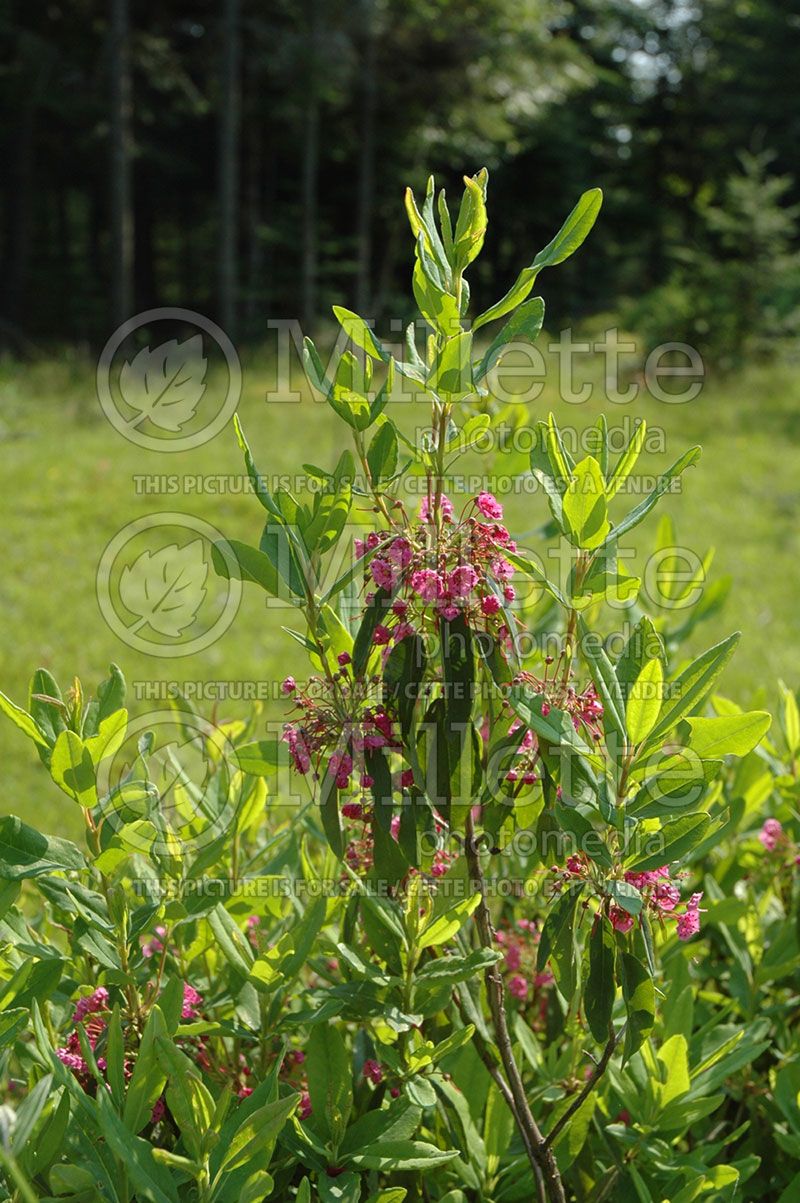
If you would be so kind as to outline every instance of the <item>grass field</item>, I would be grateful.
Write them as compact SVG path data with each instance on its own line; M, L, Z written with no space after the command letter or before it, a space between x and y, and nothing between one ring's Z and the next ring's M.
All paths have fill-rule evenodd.
M98 608L94 578L103 549L120 529L139 515L177 510L204 518L228 536L258 543L261 511L252 496L186 491L186 479L242 475L241 458L230 427L196 450L171 455L142 449L127 441L104 419L95 396L93 366L86 358L68 356L36 364L0 363L0 448L5 505L0 652L0 689L24 704L31 670L46 665L65 686L75 674L94 687L113 659L121 665L129 681L275 680L290 672L304 674L304 653L279 630L285 615L266 610L261 592L246 586L237 620L214 644L194 656L165 660L127 647L105 622ZM796 595L800 581L800 383L789 366L751 367L736 379L708 384L694 402L674 406L645 397L628 406L603 405L601 394L584 406L560 402L554 382L530 408L531 421L553 409L562 425L585 426L604 408L612 427L641 414L665 431L666 453L643 461L644 470L662 469L694 441L704 444L702 463L687 475L682 492L666 500L682 542L701 553L712 543L718 549L713 572L733 577L733 592L715 628L704 628L695 641L706 646L734 628L744 632L740 649L724 680L724 692L744 702L761 686L771 700L777 676L796 686L800 680L800 645ZM269 403L264 397L275 374L263 356L245 357L241 413L257 462L265 473L294 472L307 460L331 467L345 441L344 427L325 406L306 397L298 404ZM75 805L50 782L25 737L3 719L0 728L3 786L0 806L51 830L74 833L78 826ZM543 500L520 495L506 500L511 530L530 530L546 518ZM156 492L136 492L135 477L175 477L178 486L159 481ZM601 363L587 359L585 378L600 381ZM219 713L237 717L245 707L233 702ZM653 529L650 519L638 546L647 548ZM132 711L147 709L147 702L133 703Z

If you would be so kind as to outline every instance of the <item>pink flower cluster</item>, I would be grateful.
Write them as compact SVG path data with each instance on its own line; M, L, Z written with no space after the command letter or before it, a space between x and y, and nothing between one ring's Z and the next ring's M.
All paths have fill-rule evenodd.
M106 1021L103 1015L108 1012L108 991L103 987L99 987L89 995L79 999L72 1017L73 1028L82 1023L90 1048L94 1050L106 1027ZM95 1084L82 1053L78 1030L73 1030L68 1037L66 1045L56 1048L55 1052L60 1061L73 1073L85 1091L89 1092L93 1090ZM103 1073L106 1068L106 1060L100 1056L97 1060L98 1067Z
M782 824L777 820L773 818L768 818L764 823L759 834L759 839L765 849L770 852L775 851L779 844L785 838Z
M492 494L483 491L468 507L468 517L455 525L453 505L444 494L438 499L442 528L434 538L430 528L433 521L434 499L425 497L420 508L420 524L403 535L381 536L374 533L354 542L357 557L374 552L368 569L375 586L394 596L383 623L376 625L373 641L381 647L401 640L432 619L441 618L452 621L462 613L474 624L484 625L501 612L502 601L513 602L515 594L510 581L514 571L505 554L517 549L502 521L503 507ZM509 633L501 620L497 633L504 639Z
M692 894L680 913L677 909L681 902L680 889L671 878L669 865L665 865L653 870L624 872L624 881L633 886L641 893L645 907L662 922L667 918L676 920L676 933L681 940L686 940L699 932L702 892ZM557 888L575 878L590 879L590 862L582 852L568 857L564 871L554 865L554 871L562 876ZM624 934L634 928L635 916L612 900L608 908L608 917L615 930Z
M535 921L521 918L512 926L496 931L496 940L503 950L502 970L509 993L523 1006L539 999L539 1018L543 1020L547 1006L547 995L542 991L554 981L552 975L547 971L540 973L535 966L540 935Z
M393 719L382 704L370 703L357 681L353 681L348 669L349 656L332 681L312 677L305 692L295 688L295 705L300 712L300 719L285 724L282 738L287 743L292 763L297 771L305 775L313 769L317 777L324 771L335 778L337 789L348 789L354 771L358 771L361 787L368 788L372 783L364 768L366 753L399 746L393 728Z

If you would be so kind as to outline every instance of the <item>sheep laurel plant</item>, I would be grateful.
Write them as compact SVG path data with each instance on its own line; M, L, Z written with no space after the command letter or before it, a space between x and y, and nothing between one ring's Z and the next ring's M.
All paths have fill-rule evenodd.
M545 527L571 549L567 579L551 581L506 530L502 503L486 489L464 498L447 491L454 464L499 421L492 380L506 350L540 332L545 304L531 293L539 273L577 251L598 216L600 192L586 192L557 234L498 300L471 319L467 272L485 240L487 172L467 184L454 227L443 193L406 201L415 247L413 290L426 334L418 342L413 324L398 358L354 312L335 309L348 349L326 371L311 341L306 342L306 372L353 442L330 470L306 465L317 486L304 499L269 489L237 424L248 473L267 518L258 548L232 541L215 552L219 572L238 571L298 613L289 633L310 657L309 680L282 682L288 715L280 738L266 738L257 715L202 737L209 771L200 793L180 778L178 829L153 780L154 735L141 736L135 758L109 786L105 769L126 736L125 681L116 667L90 699L76 680L64 696L49 671L35 673L26 710L0 695L2 710L33 742L53 781L83 813L86 847L43 834L12 816L0 820L1 1045L3 1082L25 1096L3 1116L0 1167L6 1199L251 1203L267 1198L345 1203L574 1197L570 1167L586 1141L596 1097L610 1077L626 1108L641 1098L650 1120L633 1136L616 1124L634 1185L649 1179L662 1193L670 1155L657 1127L680 1134L720 1104L715 1085L764 1049L758 1024L709 1056L676 1033L653 1055L659 950L699 931L702 895L681 896L676 863L711 846L727 817L726 794L706 790L727 755L747 756L764 735L770 718L726 705L712 718L699 713L737 643L733 635L670 675L660 631L673 643L681 636L637 607L638 580L622 571L617 549L700 453L687 450L632 509L624 490L644 441L643 425L613 463L602 418L594 429L593 453L574 463L552 418L536 425L530 467L549 508ZM311 792L289 822L279 819L267 787L287 753L292 775L286 798L301 784ZM538 880L541 924L520 913L506 924L508 880L523 895ZM410 400L431 415L418 439L388 417L388 404ZM614 659L598 629L613 602L630 620ZM213 842L192 843L192 808L228 819ZM348 568L330 572L353 518L363 521ZM596 1153L611 1178L596 1181L598 1199L624 1171L600 1144ZM557 650L538 640L557 608ZM740 1171L714 1165L712 1184L737 1181ZM545 603L523 604L514 592L532 587ZM695 1183L699 1161L674 1164ZM409 499L408 481L422 482L421 504ZM784 855L779 821L767 840Z
M612 464L604 419L594 430L594 453L574 462L552 417L538 424L529 468L541 486L555 531L573 550L567 582L553 582L519 549L503 523L503 506L489 491L456 499L445 491L455 462L492 428L492 375L513 343L536 338L543 324L544 301L530 295L540 272L572 256L591 230L603 199L597 188L584 194L555 237L518 276L503 297L471 318L467 271L482 249L487 226L485 169L466 183L454 228L444 193L429 185L421 209L408 189L405 203L414 241L413 293L422 321L408 326L403 357L393 355L362 317L338 305L333 311L350 345L326 370L312 340L305 339L305 370L311 386L341 418L353 442L331 471L305 465L322 486L310 505L286 493L269 494L240 428L239 437L256 495L268 514L259 549L235 544L242 576L291 601L305 617L305 630L293 634L307 648L314 674L308 685L283 682L296 710L284 733L296 771L309 779L329 846L370 901L363 914L371 948L397 982L388 1000L405 1014L427 1009L432 977L452 993L515 1122L543 1198L565 1199L554 1146L617 1049L629 1060L654 1027L656 955L653 918L687 940L700 929L700 893L682 902L669 867L709 837L713 821L696 803L726 754L746 754L757 744L771 721L764 712L694 716L733 652L739 635L727 637L665 684L665 652L652 621L644 616L632 627L614 664L592 622L608 598L634 606L640 580L623 572L617 549L701 452L691 447L660 475L654 490L626 512L623 489L645 441L644 423ZM513 1047L484 862L520 829L532 826L544 847L550 835L569 837L573 851L550 885L551 902L538 944L537 971L551 971L568 1011L582 1012L590 1035L603 1050L588 1081L546 1137L533 1112ZM565 627L559 657L530 655L512 578L536 584L560 606ZM370 504L375 528L355 544L355 566L322 590L323 562L342 536L349 514ZM385 411L397 394L429 408L430 423L420 439L410 439ZM483 972L488 1021L460 982ZM426 482L418 509L410 505L402 489L409 472ZM365 591L357 616L341 600L354 578ZM395 1054L407 1070L416 1055L414 1040L403 1039ZM530 983L517 974L507 988L525 997ZM618 986L624 1001L624 1020L612 1021ZM456 940L457 954L433 954L447 940ZM475 336L490 323L495 331L486 345ZM473 917L475 947L468 951L467 920Z

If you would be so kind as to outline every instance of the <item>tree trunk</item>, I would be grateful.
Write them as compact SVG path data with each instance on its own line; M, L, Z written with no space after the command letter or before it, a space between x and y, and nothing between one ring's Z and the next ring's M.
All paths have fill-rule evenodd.
M309 52L308 77L306 81L306 102L304 112L301 198L302 210L302 280L301 303L303 325L311 330L316 317L317 291L318 216L319 126L319 98L316 80L319 45L318 12L318 0L306 0L307 34Z
M111 306L113 320L118 326L132 315L133 293L134 218L132 200L132 81L128 0L110 0L110 52L109 57L110 79L110 202L112 273Z
M357 273L356 292L357 312L367 318L375 316L368 312L371 302L372 240L375 171L375 134L377 93L377 0L363 0L365 42L363 56L361 102L359 177L357 209Z
M218 174L219 235L218 280L219 312L221 324L230 337L235 337L238 293L238 225L241 37L240 32L240 0L224 0L223 6L220 75L221 92L219 118Z

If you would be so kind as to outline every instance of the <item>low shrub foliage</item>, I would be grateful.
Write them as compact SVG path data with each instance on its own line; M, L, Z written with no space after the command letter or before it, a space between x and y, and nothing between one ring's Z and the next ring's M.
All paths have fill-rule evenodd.
M455 222L432 180L422 204L406 196L414 247L413 292L422 320L408 328L403 355L383 344L361 316L336 307L343 343L328 366L307 339L304 366L313 389L341 417L345 448L334 466L303 466L314 486L305 497L269 489L238 421L235 428L264 527L257 547L233 538L215 549L215 564L286 604L286 633L307 651L308 679L284 679L285 725L273 733L262 715L200 727L185 698L172 699L186 742L177 752L146 731L120 767L128 729L124 677L116 666L90 698L77 680L64 694L46 669L35 672L26 709L2 696L2 706L86 824L82 848L11 816L0 820L2 1197L15 1200L382 1203L421 1201L795 1199L800 1185L790 1162L800 1156L800 1065L796 1032L798 712L794 693L782 687L779 725L763 709L744 710L717 690L738 635L716 636L698 658L686 658L683 641L718 619L726 586L707 582L708 556L690 580L675 571L657 607L628 568L633 533L699 458L699 447L684 449L645 496L627 497L646 434L642 423L621 455L611 455L604 418L593 428L591 453L575 461L552 416L532 427L528 472L538 487L526 546L505 527L503 504L490 489L459 496L449 484L461 456L480 453L487 434L528 414L497 399L492 382L512 345L537 338L545 312L535 282L581 247L601 208L598 189L584 194L557 234L494 304L472 316L466 272L481 250L487 223L485 170L468 180ZM391 416L400 397L428 416L418 436ZM669 517L660 518L654 552L670 561L677 541ZM561 575L548 571L540 549L554 538L565 553ZM197 754L204 771L192 777L178 752Z

